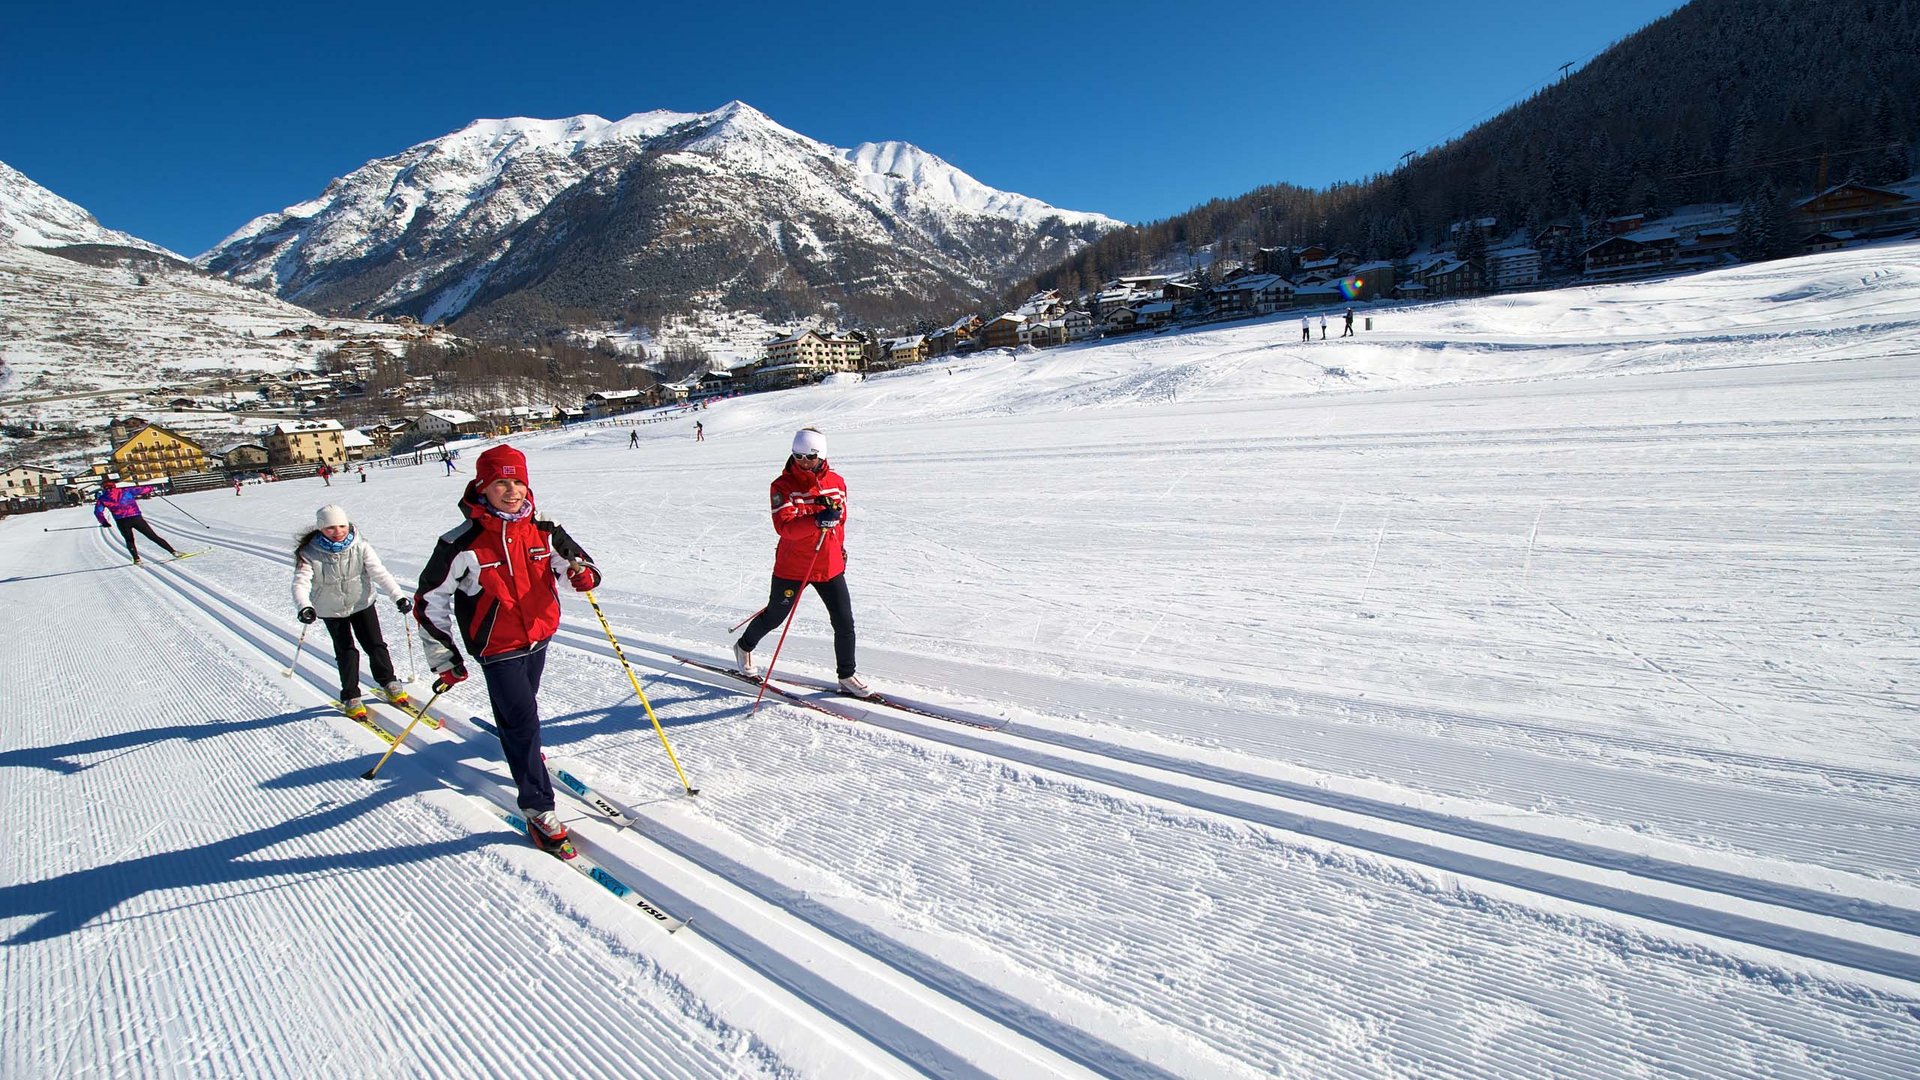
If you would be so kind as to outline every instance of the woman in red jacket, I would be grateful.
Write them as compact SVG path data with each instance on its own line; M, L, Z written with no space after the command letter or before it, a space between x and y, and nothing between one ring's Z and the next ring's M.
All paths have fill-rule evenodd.
M758 675L751 652L764 636L784 623L799 593L810 583L827 607L833 627L837 672L841 692L858 697L870 697L872 690L856 673L854 620L846 581L844 539L847 489L844 479L831 468L825 456L826 442L822 433L810 426L796 433L785 468L771 483L772 520L779 536L768 604L733 645L739 669L749 675Z
M556 581L563 574L576 591L593 590L602 579L591 559L558 525L535 516L524 454L503 444L481 454L459 504L467 521L442 536L421 576L413 608L430 667L438 674L433 686L436 694L468 678L454 635L455 628L482 668L506 759L535 845L568 859L574 856L567 829L555 813L555 796L542 753L537 699L548 641L558 629L560 614Z

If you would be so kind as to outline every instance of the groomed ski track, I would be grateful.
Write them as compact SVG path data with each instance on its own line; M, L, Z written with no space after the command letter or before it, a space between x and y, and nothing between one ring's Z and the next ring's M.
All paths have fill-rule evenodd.
M891 693L1009 722L992 733L831 698L851 722L768 701L753 719L738 688L669 661L673 651L716 657L740 609L704 610L650 583L651 569L594 549L612 572L600 599L701 796L685 797L585 604L568 605L543 692L549 747L643 820L620 832L562 796L585 852L689 926L670 936L500 826L480 800L512 796L494 745L466 719L487 709L479 677L441 700L445 731L418 729L374 784L358 778L381 743L319 704L335 692L331 651L316 630L288 679L298 628L288 615L289 533L320 502L361 492L294 486L179 500L212 529L153 505L162 532L216 549L204 558L132 569L103 534L23 535L77 513L6 523L0 558L5 653L22 658L4 756L13 876L0 882L0 997L10 1029L0 1075L518 1074L693 1076L1903 1076L1920 1068L1920 769L1883 749L1694 737L1672 724L1576 723L1503 693L1492 669L1469 680L1494 690L1482 710L1437 693L1439 663L1396 695L1278 681L1230 658L1205 678L1179 674L1201 642L1130 652L1152 615L1014 666L1022 632L989 641L1006 649L916 650L889 627L906 594L856 581L864 671ZM1473 454L1706 452L1725 469L1745 455L1869 461L1911 453L1920 427L1901 417L1848 426L1817 417L1751 426L1735 411L1714 430L1661 439L1664 423L1533 425L1500 440L1434 425L1434 440L1244 439L1236 454L1422 454L1453 441ZM1685 674L1642 633L1559 654L1552 670L1578 684L1618 660L1680 697L1732 701L1725 683ZM1382 497L1354 536L1405 527L1432 544L1398 568L1519 555L1414 506ZM406 498L425 522L368 512L362 524L403 582L417 572L458 477ZM1410 633L1361 559L1349 582L1376 598L1347 646ZM1081 467L1015 436L969 458L1015 472ZM1613 629L1599 600L1562 596L1539 619ZM783 669L821 676L822 627L801 625ZM992 582L992 573L923 524L895 530ZM39 843L30 824L66 815L105 844ZM1860 535L1889 581L1912 556L1886 535ZM1555 545L1638 550L1640 539L1587 527ZM1623 716L1638 688L1593 684L1597 713ZM531 1008L567 1017L565 1038L528 1038ZM1170 425L1128 434L1129 445L1181 449ZM404 674L406 639L389 605L381 616ZM739 528L764 549L764 522L747 507ZM594 522L558 512L593 547ZM1844 686L1808 713L1839 715ZM368 485L431 486L404 473Z

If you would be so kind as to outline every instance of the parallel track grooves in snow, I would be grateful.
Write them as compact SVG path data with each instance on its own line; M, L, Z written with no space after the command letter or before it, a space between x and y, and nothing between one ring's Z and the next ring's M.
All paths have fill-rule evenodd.
M1173 1075L1096 1037L1050 1020L1030 1007L913 950L895 946L876 950L870 934L804 908L795 911L778 902L789 898L778 885L652 822L643 833L602 831L591 822L581 833L612 845L591 850L596 859L677 915L697 920L700 936L916 1068L941 1077L993 1076L957 1052L991 1038L1009 1054L1048 1075L1079 1075L1079 1069L1139 1080L1172 1080ZM238 602L217 597L161 562L156 577L183 600L278 663L292 658L291 642L265 618ZM848 985L897 986L896 971L950 1004L946 1011L922 1011L918 1025L906 1025L896 1015L906 1004L897 993L865 1002L847 992ZM411 753L438 763L435 776L459 790L445 775L467 746L437 741L417 728ZM666 885L654 864L671 852L701 872L695 891ZM819 969L833 964L809 938L822 934L838 945L830 951L840 964L868 965L865 978L826 977ZM317 694L329 695L330 666L302 657L298 672ZM730 887L758 902L762 910L749 912L756 925L742 925L737 901L729 905L719 899ZM647 860L635 861L620 850L636 845ZM1021 1059L1023 1043L1048 1054ZM492 769L467 768L501 784ZM990 1027L1005 1030L998 1038L987 1033Z
M868 719L887 730L1205 811L1548 896L1717 937L1910 981L1920 981L1920 912L1567 841L1546 839L1514 829L1211 766L1021 724L986 737L917 718L879 714ZM724 685L671 662L669 647L631 637L622 640L629 660L647 660L687 681ZM555 642L611 658L615 653L599 634L565 622ZM1844 924L1870 928L1871 943L1850 938ZM1015 738L1041 748L1021 751L1004 745ZM241 541L228 545L266 554Z

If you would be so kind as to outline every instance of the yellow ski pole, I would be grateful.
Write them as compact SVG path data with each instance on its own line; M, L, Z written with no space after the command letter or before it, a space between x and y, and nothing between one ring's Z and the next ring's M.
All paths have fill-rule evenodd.
M697 795L700 791L690 786L659 722L602 610L599 606L592 590L586 590L585 595L592 606L629 679L636 694L654 727L664 748L679 777L683 787L689 795Z
M362 775L364 779L374 779L380 769L406 739L420 720L426 716L429 709L445 691L441 690L435 692L425 705L417 712L413 714L413 718L400 735L372 768Z

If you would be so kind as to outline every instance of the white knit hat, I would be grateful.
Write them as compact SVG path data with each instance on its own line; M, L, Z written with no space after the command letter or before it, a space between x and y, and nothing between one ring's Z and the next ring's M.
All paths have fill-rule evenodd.
M329 504L319 509L316 514L316 528L322 529L332 526L346 526L350 524L349 516L343 507L336 504Z
M812 428L803 428L794 435L791 452L795 455L818 454L825 457L826 451L826 440L822 433Z

